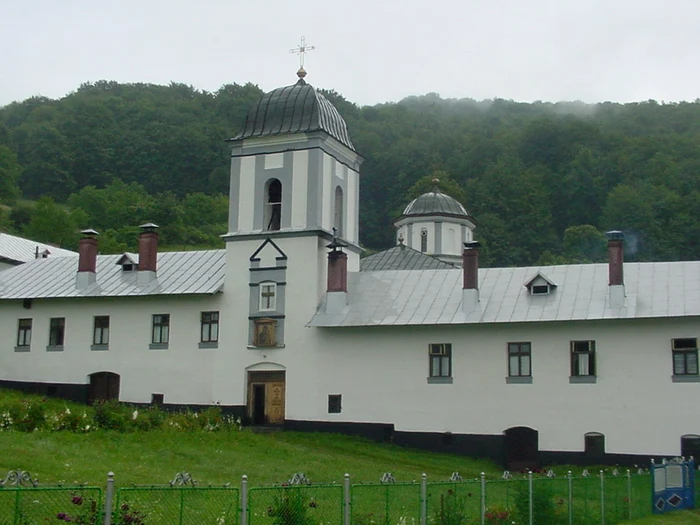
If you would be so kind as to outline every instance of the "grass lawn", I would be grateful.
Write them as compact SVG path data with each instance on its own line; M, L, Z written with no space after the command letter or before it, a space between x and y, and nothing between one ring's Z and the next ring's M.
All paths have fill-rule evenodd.
M177 472L188 471L196 479L204 483L239 483L241 475L247 474L251 485L285 482L296 472L304 472L314 482L341 481L345 472L350 473L354 481L375 482L388 470L400 481L418 480L424 471L432 481L446 480L454 470L466 477L477 477L483 470L494 476L500 471L493 464L464 457L415 451L339 435L284 432L257 434L247 430L219 432L154 430L146 432L125 432L99 431L87 434L68 432L0 432L0 474L19 467L39 478L42 484L69 483L77 482L103 486L108 471L114 471L117 485L167 483Z

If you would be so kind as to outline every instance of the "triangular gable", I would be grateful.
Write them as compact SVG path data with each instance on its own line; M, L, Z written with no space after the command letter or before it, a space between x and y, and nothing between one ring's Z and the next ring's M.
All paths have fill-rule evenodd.
M120 256L116 263L118 265L124 266L125 265L138 265L138 256L135 254L125 253Z
M557 285L541 272L537 271L539 272L524 284L529 290L533 285L542 284L546 284L552 287L557 287Z
M279 267L286 266L287 256L276 244L271 238L267 238L250 257L251 267L261 268L270 267Z

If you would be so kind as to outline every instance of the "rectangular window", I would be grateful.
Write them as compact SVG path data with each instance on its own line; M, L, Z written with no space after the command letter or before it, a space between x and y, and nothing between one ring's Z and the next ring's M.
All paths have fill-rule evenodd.
M696 338L684 338L682 339L673 339L672 343L673 365L673 375L698 375L699 371L698 366L698 351Z
M65 318L51 318L50 323L49 346L64 346L65 324Z
M218 342L219 328L219 312L201 312L201 342L208 343Z
M108 345L109 341L109 336L110 316L94 316L93 345Z
M276 283L261 283L259 287L260 288L259 309L261 311L272 311L276 310Z
M342 407L342 396L338 394L328 396L328 413L341 413Z
M531 376L531 343L527 342L520 342L516 343L508 343L508 372L510 377L527 377Z
M16 346L26 348L30 347L31 343L32 319L19 319L18 325L17 344Z
M592 376L596 376L595 355L595 341L571 341L571 377Z
M152 341L153 344L167 344L169 341L169 326L170 314L153 314Z
M439 377L451 377L451 344L429 344L429 357L430 377L434 378Z

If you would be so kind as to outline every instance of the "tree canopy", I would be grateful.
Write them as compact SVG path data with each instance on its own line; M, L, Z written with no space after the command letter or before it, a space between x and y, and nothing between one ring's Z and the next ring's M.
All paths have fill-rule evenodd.
M619 228L628 234L628 257L638 260L679 260L700 258L700 220L694 214L700 194L700 101L664 104L653 101L626 104L522 103L505 100L442 99L436 94L409 97L399 102L359 107L332 90L322 91L345 118L357 149L366 159L362 168L360 226L362 245L375 250L389 247L396 241L392 223L409 200L432 188L432 178L440 178L440 190L458 199L479 223L475 237L483 242L484 264L500 266L601 260L602 232ZM92 226L100 231L103 251L133 249L138 225L149 220L160 225L164 243L180 247L223 246L218 236L226 232L229 152L224 141L236 133L248 109L263 93L255 84L231 84L209 93L176 82L166 86L101 81L85 84L59 101L37 96L0 108L0 203L13 205L0 223L39 240L72 245L76 237L45 224L69 218L75 230ZM20 199L42 199L34 206Z

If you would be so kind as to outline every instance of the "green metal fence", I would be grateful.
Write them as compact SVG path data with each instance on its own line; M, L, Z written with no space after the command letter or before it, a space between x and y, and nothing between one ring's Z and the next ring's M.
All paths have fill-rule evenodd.
M421 492L421 483L387 483L385 484L356 484L351 487L351 522L356 525L390 525L395 524L416 525L420 524Z
M239 497L239 489L230 487L198 487L185 486L181 487L127 487L118 489L113 512L113 523L131 523L135 525L198 525L202 524L223 525L238 525L240 512Z
M88 525L99 524L102 516L102 490L96 487L4 487L0 489L0 525L44 525L48 522L57 523L64 521Z
M249 489L247 515L249 525L338 525L343 523L343 511L344 505L343 486L335 484L315 484L311 485L297 485L253 488Z

